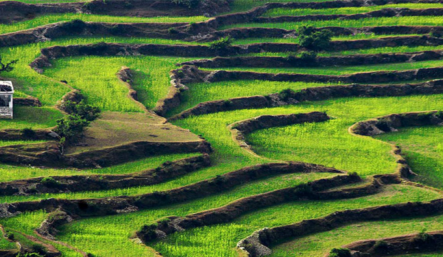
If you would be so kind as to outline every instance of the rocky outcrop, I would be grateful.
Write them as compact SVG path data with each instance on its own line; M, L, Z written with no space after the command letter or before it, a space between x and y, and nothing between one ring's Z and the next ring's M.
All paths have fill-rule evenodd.
M167 235L188 229L230 222L246 213L288 202L304 199L320 200L341 199L351 198L376 193L382 186L375 180L367 185L360 187L330 191L323 191L336 187L351 184L362 180L356 175L350 175L348 176L338 176L326 179L321 179L297 186L278 190L258 195L243 198L222 207L181 217L168 217L152 225L144 225L141 230L136 233L139 238L145 243L156 239L163 238Z
M240 241L237 245L238 248L247 252L248 256L254 257L257 256L265 256L269 255L273 252L269 247L283 241L298 237L306 236L310 234L334 230L332 229L360 222L403 218L431 216L443 213L443 198L429 202L423 203L408 203L375 207L360 209L340 211L324 217L316 219L305 220L301 222L289 225L271 228L266 228L255 232L250 236Z
M50 193L62 193L88 191L107 190L111 189L153 185L187 174L199 169L210 166L210 160L207 154L198 156L187 158L171 162L166 162L157 168L136 173L120 175L99 175L77 176L53 176L48 179L42 177L23 180L19 180L0 183L0 196L15 195L26 195Z

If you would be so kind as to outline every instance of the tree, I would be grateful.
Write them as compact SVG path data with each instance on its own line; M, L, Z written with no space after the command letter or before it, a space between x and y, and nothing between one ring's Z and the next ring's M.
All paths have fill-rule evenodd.
M325 29L321 30L317 30L313 27L309 26L308 27L302 26L298 31L299 38L299 42L300 46L304 47L311 50L324 50L329 46L333 33L329 30Z
M0 72L10 72L15 68L12 66L18 62L18 60L14 60L8 63L4 63L2 58L0 55Z

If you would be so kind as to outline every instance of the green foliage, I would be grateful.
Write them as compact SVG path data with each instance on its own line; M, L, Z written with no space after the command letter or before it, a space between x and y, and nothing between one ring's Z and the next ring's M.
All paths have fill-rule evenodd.
M212 42L210 44L210 48L216 50L225 50L232 46L233 40L230 36L228 36Z
M300 57L301 59L306 61L309 62L315 61L316 57L317 57L317 53L313 51L302 51Z
M433 236L427 233L426 234L426 229L424 229L419 233L418 233L415 239L417 241L424 242L428 242L433 240L434 238Z
M331 31L326 29L317 30L317 29L311 26L305 27L307 26L304 26L298 29L298 37L300 46L312 50L320 51L318 50L326 50L330 43L332 36L333 35Z
M373 251L386 251L387 246L388 248L388 244L387 242L383 240L378 240L380 241L376 241L373 247L371 247L375 250Z
M67 143L71 143L79 139L83 134L84 130L90 123L90 122L80 116L81 115L75 114L70 114L72 115L68 115L61 119L57 120L57 127L54 131L59 134L63 139L64 137Z
M82 119L84 119L88 121L92 121L99 117L100 109L97 107L86 104L85 100L82 100L78 103L71 101L67 101L63 102L61 108L67 112L69 114L75 114L79 115Z
M52 188L56 188L61 184L53 178L51 177L46 177L41 180L41 183L47 187Z
M352 257L350 250L345 248L333 248L330 253L329 256L330 257Z
M290 100L289 99L290 97L296 93L291 89L285 89L279 92L279 98L283 100L284 101Z

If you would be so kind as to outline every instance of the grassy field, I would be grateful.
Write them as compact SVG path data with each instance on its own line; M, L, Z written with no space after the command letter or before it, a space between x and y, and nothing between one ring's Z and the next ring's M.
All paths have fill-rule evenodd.
M297 161L318 164L350 172L356 172L365 179L375 175L395 173L397 166L396 159L391 152L393 144L400 146L413 171L419 175L411 180L429 187L420 187L405 183L385 186L379 193L353 199L328 201L299 200L252 211L228 223L187 230L144 245L134 237L134 232L167 216L183 216L223 206L243 198L294 186L336 175L328 173L317 173L276 175L242 184L232 189L191 201L116 215L81 219L62 226L56 240L99 257L155 256L156 250L166 257L200 256L229 257L240 256L235 246L239 241L259 229L295 223L307 219L318 218L338 211L390 204L427 201L442 198L443 180L442 174L443 131L441 126L404 128L397 132L371 137L356 136L349 133L349 127L360 121L395 113L437 110L443 110L443 94L395 97L341 98L269 108L236 110L189 117L164 125L165 119L145 110L154 108L157 102L168 94L170 83L169 71L178 68L176 64L197 59L171 56L93 56L69 57L51 60L52 65L39 74L28 66L39 55L42 48L102 42L136 44L196 44L207 45L211 43L149 38L104 37L82 35L13 47L0 47L0 56L7 60L20 59L11 73L1 73L2 77L13 80L18 97L34 96L42 102L43 107L15 107L14 120L0 120L0 129L52 128L63 115L54 105L72 88L78 89L88 98L86 102L103 110L101 118L95 121L86 133L87 150L75 145L67 153L80 152L142 140L161 142L196 140L202 137L210 143L214 151L210 154L211 166L204 168L156 185L114 189L110 190L9 196L0 196L0 204L53 198L68 199L107 198L122 196L132 196L170 190L189 185L249 166L272 162ZM272 256L323 256L333 248L359 240L395 236L423 231L443 230L442 216L360 223L287 241L274 247ZM235 80L212 83L187 84L190 90L183 92L180 105L167 113L168 117L207 101L249 96L274 94L288 88L297 91L306 88L337 85L342 83L310 83L297 81L277 82L258 80ZM102 174L128 174L156 168L163 163L198 155L194 153L156 156L101 169L65 169L0 164L0 182L39 177ZM328 121L262 129L246 135L246 140L257 155L247 152L234 141L228 126L236 122L264 115L307 113L313 111L326 112L332 119ZM410 70L443 66L443 60L426 61L371 65L289 68L276 68L222 67L208 70L249 71L272 73L291 73L329 75L344 75L362 72ZM79 14L40 15L36 19L0 26L0 34L15 32L58 22L80 19L84 21L115 23L147 23L196 22L205 21L208 17L156 17L148 18ZM441 26L442 17L423 16L419 17L402 17L274 23L248 23L225 26L219 29L239 27L260 27L294 29L307 25L318 27L334 26L357 28L366 26L419 25ZM411 8L415 9L440 8L442 4L408 3L353 8L319 9L297 9L281 8L268 11L264 17L334 14L355 14L390 8ZM34 231L48 215L45 211L35 211L0 220L0 224L26 247L32 244L25 235L37 236ZM339 56L360 54L401 53L443 49L443 46L392 47L320 52L318 56ZM128 98L128 88L115 75L124 65L135 73L133 87L137 92L139 104ZM297 38L247 38L233 41L235 46L257 43L299 43ZM265 0L234 0L231 13L248 10L269 2ZM411 35L395 34L391 35L357 34L350 36L334 37L335 42ZM60 244L42 240L53 245L62 252L62 256L81 256L78 252ZM263 52L247 56L297 56L300 54L282 50L278 53ZM43 141L0 141L0 147L21 144L39 143ZM22 0L29 3L77 2L74 0ZM13 249L17 246L1 237L0 249ZM440 252L407 256L427 257L442 256Z
M408 161L413 169L419 176L416 177L416 180L421 183L434 186L434 187L443 188L442 167L443 167L442 162L443 146L442 142L443 132L442 128L437 126L438 127L430 127L408 128L403 129L395 133L389 133L377 136L375 138L395 144L399 145L403 149Z

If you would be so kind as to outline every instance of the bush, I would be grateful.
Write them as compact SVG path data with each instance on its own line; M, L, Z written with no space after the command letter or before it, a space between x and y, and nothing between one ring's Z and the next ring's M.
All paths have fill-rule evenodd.
M388 243L386 241L380 240L375 243L373 247L374 251L385 251L388 246Z
M317 53L313 51L305 51L301 52L301 54L300 59L311 62L311 61L315 61L316 57L317 57Z
M322 30L314 30L316 29L310 26L307 27L303 26L298 30L299 38L299 42L300 46L305 47L305 48L318 51L319 50L324 50L329 46L333 33L329 30L324 29Z
M24 128L22 131L22 135L27 138L34 138L36 136L36 132L31 128Z
M427 233L426 234L426 229L424 229L418 234L417 235L415 239L416 241L420 241L425 242L429 241L433 239L433 236Z
M297 186L294 191L294 194L300 197L304 197L311 196L313 193L312 187L305 183L304 183Z
M288 88L289 89L286 89L282 90L279 94L279 98L284 101L287 101L291 96L292 95L295 93L293 90Z
M336 248L332 249L329 255L331 257L350 257L352 256L350 250L345 248Z
M82 100L78 103L69 100L64 102L61 106L61 110L62 109L69 114L75 114L79 115L82 119L84 119L88 121L92 121L99 117L100 109L97 107L92 106L88 104L83 100Z
M51 177L46 177L41 180L41 183L47 187L52 188L56 188L61 184L53 178Z
M84 119L79 115L77 114L72 114L74 115L69 115L64 117L61 119L57 120L57 127L54 131L59 134L62 138L65 138L66 143L70 143L80 138L83 134L85 127L87 127L90 123L88 120Z
M227 49L227 48L231 47L233 40L230 36L228 36L215 41L210 44L210 49L219 50Z
M358 173L356 172L350 172L347 174L351 177L359 177Z
M32 250L37 253L40 254L46 254L46 250L45 247L41 246L43 245L37 244L33 244L32 246Z
M174 28L169 28L168 31L169 34L176 34L179 32Z

